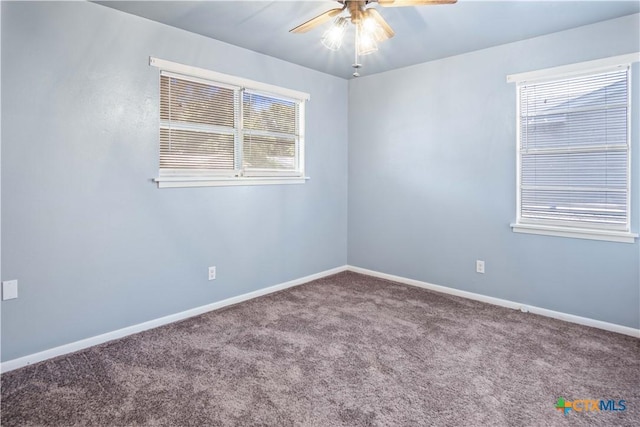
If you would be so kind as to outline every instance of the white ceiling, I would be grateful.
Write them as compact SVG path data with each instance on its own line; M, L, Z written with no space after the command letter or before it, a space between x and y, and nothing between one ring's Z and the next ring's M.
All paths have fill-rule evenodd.
M367 75L546 34L640 12L640 0L613 1L609 0L552 0L534 1L512 0L505 1L459 0L457 4L394 8L385 8L373 3L396 32L396 36L380 44L378 52L361 58L363 64L362 75ZM319 40L330 22L304 34L294 34L287 31L299 24L331 8L341 6L335 1L210 1L98 1L103 5L301 65L344 78L351 78L353 58L353 30L351 29L340 51L334 52L323 47Z

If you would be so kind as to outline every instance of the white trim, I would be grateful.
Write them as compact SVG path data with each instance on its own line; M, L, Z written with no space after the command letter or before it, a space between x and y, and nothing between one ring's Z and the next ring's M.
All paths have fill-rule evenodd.
M175 179L191 179L195 180L210 179L217 179L235 177L242 175L242 170L238 169L230 170L221 170L194 169L186 170L180 169L162 168L159 172L159 180L168 179L168 180Z
M522 127L521 118L521 93L518 87L516 89L516 160L516 222L520 224L521 220L522 193L521 189L522 179L522 170L521 161L522 157L521 138Z
M631 336L636 338L640 338L640 329L615 324L579 316L551 310L507 300L433 284L417 280L389 274L354 266L348 265L346 270L354 272L397 282L442 293L456 296L513 309L540 315L568 322L596 328Z
M632 53L577 63L560 66L538 70L508 75L506 78L507 82L520 84L531 81L539 81L552 76L555 79L587 73L591 73L602 70L618 67L625 67L632 63L640 61L640 51Z
M283 96L293 100L305 101L310 99L310 95L307 93L281 87L251 80L196 67L156 58L149 56L149 65L171 72L187 75L239 87L246 87L271 94Z
M631 198L632 190L632 158L633 154L632 149L632 141L631 137L632 133L632 123L633 119L632 110L634 107L632 100L633 95L632 86L633 77L632 72L632 68L630 65L627 69L627 90L628 94L627 99L628 103L627 108L627 143L628 147L627 156L627 198L626 202L627 210L627 223L628 227L626 231L630 231L632 222L631 220L632 216L631 206L632 202ZM634 237L638 237L637 233Z
M514 224L509 225L512 227L513 232L521 233L575 238L593 240L607 241L625 243L634 243L638 235L637 233L625 232L620 232L612 230L590 229L574 229L566 227L544 225L526 224Z
M203 187L220 186L242 186L265 185L300 184L304 184L310 177L264 177L252 177L250 178L242 177L162 177L154 178L153 181L157 183L159 188Z
M182 320L208 312L302 284L345 271L349 271L393 281L437 292L456 296L513 309L525 311L552 318L640 338L640 329L633 328L528 305L475 293L433 284L413 279L406 278L350 265L345 265L248 293L178 313L81 340L15 359L0 363L0 372L5 373L32 364L74 352L120 338Z
M181 312L123 328L118 330L95 336L15 359L0 363L0 372L4 373L35 363L88 348L97 345L147 330L155 328L235 304L262 296L299 285L345 271L347 266L338 267L251 292Z
M305 172L305 141L306 103L302 102L298 106L298 114L302 119L298 121L298 141L297 148L298 146L297 161L297 168L303 176Z

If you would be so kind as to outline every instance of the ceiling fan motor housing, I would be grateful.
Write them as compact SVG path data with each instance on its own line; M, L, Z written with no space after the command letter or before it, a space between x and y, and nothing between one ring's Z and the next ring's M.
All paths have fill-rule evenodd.
M347 0L345 3L349 10L352 24L357 24L361 22L363 18L366 2L367 1L351 1Z

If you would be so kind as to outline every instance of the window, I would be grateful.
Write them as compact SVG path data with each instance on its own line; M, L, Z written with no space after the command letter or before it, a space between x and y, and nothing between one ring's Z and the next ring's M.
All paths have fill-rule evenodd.
M593 239L632 242L636 236L630 232L630 67L628 63L587 71L579 67L569 74L540 73L537 77L520 80L517 85L517 137L518 141L517 154L518 185L516 223L512 225L513 231Z
M304 103L309 98L307 94L197 68L152 58L149 63L160 68L160 135L159 176L156 180L160 187L304 183Z

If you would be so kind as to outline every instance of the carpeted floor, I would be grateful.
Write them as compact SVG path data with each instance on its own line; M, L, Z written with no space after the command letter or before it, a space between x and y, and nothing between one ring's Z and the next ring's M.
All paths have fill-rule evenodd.
M39 425L116 426L150 425L167 426L265 425L276 426L411 426L640 425L640 340L629 337L437 293L347 272L38 364L2 374L1 424L6 427ZM560 396L569 401L580 399L626 400L626 411L578 412L574 410L565 415L554 407Z

